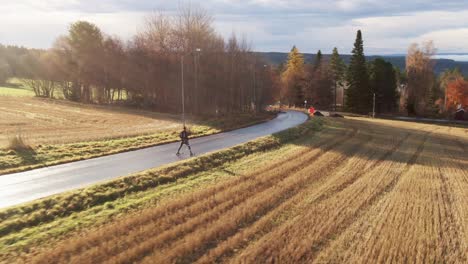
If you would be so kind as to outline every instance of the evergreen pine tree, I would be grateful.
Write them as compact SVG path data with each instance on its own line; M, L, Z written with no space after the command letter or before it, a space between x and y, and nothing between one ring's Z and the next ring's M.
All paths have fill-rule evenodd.
M322 59L323 57L321 51L322 50L319 50L316 55L314 65L314 70L315 70L319 69L322 63Z
M349 86L346 92L346 105L348 109L353 112L364 114L369 113L372 109L372 92L369 83L369 78L364 51L363 45L362 34L360 30L358 30L356 39L352 53L352 55L346 78Z
M330 61L330 68L332 77L334 93L334 109L336 112L336 107L337 87L339 86L343 86L344 77L345 69L346 66L344 62L340 56L338 52L338 49L335 47L332 54Z
M329 109L333 104L333 81L331 77L331 73L327 62L323 60L322 52L319 50L315 57L314 64L309 68L309 72L307 81L306 90L304 94L306 99L312 104L316 107L320 107L322 109Z
M371 89L376 95L376 112L379 113L386 112L390 112L394 111L397 104L398 97L397 88L397 74L392 64L380 58L377 58L371 63L369 68L370 76L370 81Z

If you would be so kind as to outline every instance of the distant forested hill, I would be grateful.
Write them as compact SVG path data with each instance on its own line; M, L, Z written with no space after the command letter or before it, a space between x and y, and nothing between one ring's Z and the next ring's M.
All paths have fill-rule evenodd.
M435 70L436 74L440 74L442 72L446 69L451 69L457 67L461 70L464 75L468 76L468 62L464 62L456 61L448 59L435 59ZM265 59L268 63L275 64L279 64L285 62L287 58L288 53L274 52L259 52ZM380 57L396 66L403 70L405 67L405 56L367 56L367 60L373 60L376 58ZM305 61L309 63L313 62L315 58L315 54L304 53ZM348 63L352 55L341 55L345 62ZM322 56L326 59L329 59L331 55L327 54Z

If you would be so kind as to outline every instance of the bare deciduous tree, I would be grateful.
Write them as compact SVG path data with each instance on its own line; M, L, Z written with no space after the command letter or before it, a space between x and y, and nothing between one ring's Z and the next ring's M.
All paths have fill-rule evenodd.
M424 113L427 107L428 98L430 95L430 89L434 86L435 78L433 67L434 69L434 64L431 58L436 52L433 42L430 41L423 44L422 48L417 44L413 44L409 47L406 59L407 83L407 109L409 114L417 114L419 115Z
M187 111L196 114L219 114L254 110L269 102L275 72L265 67L265 63L251 50L251 46L245 38L239 38L234 34L226 42L214 29L212 16L203 9L189 5L180 7L178 14L155 12L146 17L145 24L142 30L126 43L116 37L107 36L94 24L84 21L79 21L71 24L67 35L59 37L51 49L44 51L29 50L23 58L22 78L30 83L39 96L52 97L56 88L61 89L66 99L89 103L123 103L150 108L158 111L175 112L181 111L181 99L182 65L184 70L185 102Z

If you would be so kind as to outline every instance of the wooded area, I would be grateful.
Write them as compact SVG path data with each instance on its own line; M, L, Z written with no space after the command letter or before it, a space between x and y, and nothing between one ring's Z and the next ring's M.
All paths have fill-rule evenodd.
M204 9L189 7L181 8L175 16L157 12L147 17L143 28L129 41L106 35L95 25L85 21L79 21L72 24L67 35L58 37L52 49L40 50L0 45L0 83L4 83L9 77L17 77L34 90L36 96L55 98L59 92L61 97L77 102L107 104L119 103L165 112L178 113L182 111L182 85L185 92L184 98L186 112L198 115L213 115L225 113L254 112L269 104L277 102L291 106L306 107L311 105L324 110L343 110L367 115L373 111L374 96L376 113L395 113L422 116L448 116L460 107L465 107L468 94L468 83L460 70L450 69L437 76L434 71L434 61L432 57L437 52L432 42L424 43L421 47L416 44L410 45L406 59L406 70L402 71L383 58L366 61L362 31L358 31L350 59L347 65L336 49L326 60L319 50L314 61L307 62L296 46L292 48L285 63L278 66L268 65L262 55L253 51L246 39L239 39L234 33L227 41L214 30L212 17Z
M219 113L227 113L253 111L270 102L278 86L273 83L273 68L267 65L254 53L246 39L240 39L234 34L226 41L214 30L212 17L203 8L183 7L175 16L156 12L146 18L145 27L127 42L113 36L108 36L95 25L85 21L79 21L72 24L69 29L68 35L59 37L50 50L40 50L0 46L0 82L4 82L10 77L20 78L33 89L37 96L52 97L58 92L62 92L65 99L87 103L114 103L119 102L166 112L182 112L181 100L182 84L185 89L185 108L188 113L213 115Z
M433 56L437 52L432 42L423 43L422 48L417 44L413 44L409 47L406 59L406 70L403 72L398 68L382 58L377 58L371 61L367 61L364 52L364 43L361 30L358 30L349 64L346 65L335 47L329 61L323 59L321 51L316 54L314 64L307 64L295 45L290 52L281 77L282 83L281 98L288 104L302 107L308 104L320 109L333 110L339 105L341 110L363 114L370 114L373 110L375 97L375 113L380 114L391 114L396 113L420 116L445 117L452 115L459 108L468 108L468 83L459 69L448 69L439 76L435 74ZM344 97L337 99L338 90L344 91Z

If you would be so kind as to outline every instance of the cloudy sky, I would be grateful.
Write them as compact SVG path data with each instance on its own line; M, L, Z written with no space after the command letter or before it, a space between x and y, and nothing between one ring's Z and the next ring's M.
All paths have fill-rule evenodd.
M208 10L215 18L214 26L223 36L229 36L233 31L246 36L253 44L254 49L260 51L288 51L294 43L302 52L315 52L320 49L328 54L335 45L343 53L350 53L357 29L363 30L366 54L390 54L405 53L410 43L433 40L440 53L468 53L468 0L286 0L191 0L192 4L199 5ZM141 27L145 16L152 11L174 12L183 1L167 0L0 0L0 43L20 45L39 48L47 48L51 46L55 38L61 34L65 34L70 23L77 20L87 20L96 24L106 33L128 39Z

